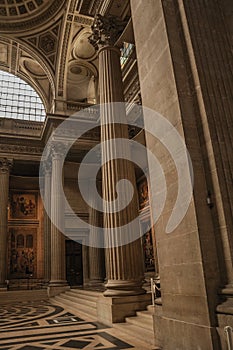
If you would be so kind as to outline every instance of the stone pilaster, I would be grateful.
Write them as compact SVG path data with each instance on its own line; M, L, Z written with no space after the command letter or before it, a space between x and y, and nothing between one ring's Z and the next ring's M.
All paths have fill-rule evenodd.
M206 147L205 151L203 146L203 151L207 153L208 160L205 164L209 189L214 202L213 211L213 220L217 245L222 284L227 286L232 289L233 285L233 271L232 267L233 257L233 219L232 215L233 207L233 189L231 180L233 176L233 154L232 150L233 140L232 131L233 125L232 118L233 108L232 101L233 79L232 51L227 35L225 20L222 12L223 9L220 1L212 2L211 6L205 7L200 0L191 3L185 0L179 0L179 8L183 17L183 22L187 21L190 25L190 32L189 34L196 60L196 69L198 74L201 90L203 107L201 115L201 120L204 136L203 142ZM200 45L204 45L200 51ZM208 90L208 94L204 93Z
M114 124L119 118L120 112L120 120L124 123L126 120L126 115L125 108L120 107L120 110L115 106L108 107L103 105L101 113L101 134L102 156L102 175L103 197L107 204L104 210L104 228L107 228L107 234L105 238L109 248L106 248L106 264L107 280L105 296L115 296L138 295L146 292L142 289L143 271L141 241L138 239L127 245L121 245L122 236L128 235L129 239L133 235L139 237L139 224L134 228L135 232L129 232L132 226L125 232L123 226L129 223L137 216L138 208L137 203L134 166L124 158L130 155L130 149L124 146L121 151L122 159L116 159L116 148L119 152L119 144L116 144L118 138L128 139L128 128L126 124ZM99 72L100 94L100 104L119 102L124 102L121 68L120 63L120 49L113 46L124 26L118 19L111 17L103 17L98 15L95 20L93 26L93 35L91 40L99 49ZM134 188L134 196L131 202L126 208L115 213L111 213L111 202L115 200L115 195L117 192L117 183L122 179L126 179L131 182ZM129 190L126 184L122 191L121 195L127 195ZM118 232L117 237L112 231L118 226ZM109 155L113 160L108 162L106 156ZM103 143L111 139L110 143Z
M45 163L43 170L44 170L44 203L46 210L44 210L44 278L46 283L50 282L51 274L51 223L50 219L51 211L51 178L52 168L52 164L50 161Z
M51 275L50 286L62 286L67 284L65 273L65 237L61 231L64 226L64 204L62 200L63 180L63 157L64 145L61 143L55 143L52 147L51 157L52 161L51 189Z
M7 225L8 221L7 214L8 199L9 191L9 177L10 169L12 162L5 158L0 158L0 187L1 191L0 200L0 288L5 287L6 283L5 281L7 277L7 242L8 232Z

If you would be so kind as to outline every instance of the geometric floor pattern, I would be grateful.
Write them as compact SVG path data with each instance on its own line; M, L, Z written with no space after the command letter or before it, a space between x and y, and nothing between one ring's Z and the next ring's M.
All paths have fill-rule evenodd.
M38 301L36 302L28 302L16 303L12 305L0 305L0 350L48 350L46 349L61 350L79 349L88 350L112 350L135 349L135 346L111 334L110 328L97 322L89 322L69 312L65 311L62 307L52 304L48 301Z

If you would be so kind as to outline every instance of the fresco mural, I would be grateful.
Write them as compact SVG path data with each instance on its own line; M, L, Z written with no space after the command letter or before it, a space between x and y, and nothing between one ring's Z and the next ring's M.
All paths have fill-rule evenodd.
M33 193L14 193L11 195L10 208L10 218L13 219L36 219L37 217L37 194Z
M10 273L11 277L17 278L21 277L23 278L29 275L34 277L36 273L36 242L37 228L25 228L21 227L19 228L10 228L10 242L9 257Z

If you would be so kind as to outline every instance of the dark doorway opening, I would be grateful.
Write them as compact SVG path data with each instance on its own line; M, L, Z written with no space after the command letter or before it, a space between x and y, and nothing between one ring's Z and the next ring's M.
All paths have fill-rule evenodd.
M70 240L66 240L66 278L70 286L78 286L83 285L83 274L82 255L82 246L80 243Z

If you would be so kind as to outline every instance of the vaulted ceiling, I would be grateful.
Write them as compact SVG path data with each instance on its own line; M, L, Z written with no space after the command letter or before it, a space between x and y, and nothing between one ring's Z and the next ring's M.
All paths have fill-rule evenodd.
M0 0L0 69L16 74L31 84L42 98L47 112L67 113L80 104L88 105L94 102L98 77L98 61L96 53L88 41L91 31L91 27L95 13L111 13L125 19L130 14L127 0L7 0Z

